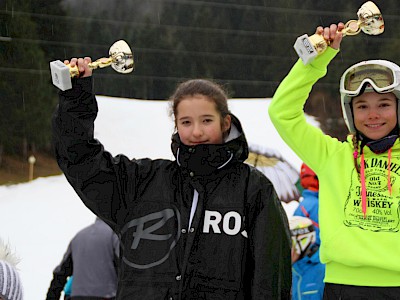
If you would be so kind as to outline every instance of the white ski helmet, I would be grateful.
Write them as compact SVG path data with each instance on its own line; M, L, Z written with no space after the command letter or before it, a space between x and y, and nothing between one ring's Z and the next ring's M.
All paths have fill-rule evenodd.
M347 69L343 74L340 81L341 104L344 120L350 132L356 132L351 106L351 102L352 98L358 96L363 89L370 90L380 93L385 93L392 92L399 101L400 97L400 67L395 63L385 60L369 60L357 63ZM400 105L398 105L398 119L400 115Z
M292 216L289 220L289 226L291 234L292 246L297 254L299 254L301 259L305 255L306 251L310 248L310 246L316 242L316 232L312 221L308 218L300 216Z

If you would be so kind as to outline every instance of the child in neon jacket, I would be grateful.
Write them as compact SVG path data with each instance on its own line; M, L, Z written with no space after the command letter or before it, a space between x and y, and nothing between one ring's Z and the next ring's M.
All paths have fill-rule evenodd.
M320 253L322 262L326 264L325 285L325 293L331 288L337 295L336 299L351 299L352 293L363 299L395 299L400 296L400 262L399 258L400 242L399 222L400 178L400 144L398 138L398 120L385 120L397 124L391 129L397 132L397 137L389 150L376 154L368 146L364 146L359 139L354 143L353 135L349 135L347 141L343 142L322 133L321 130L307 123L303 111L303 107L314 84L326 74L328 63L338 54L342 36L341 31L344 27L343 23L324 28L317 27L316 33L322 35L330 44L326 51L316 57L312 63L305 65L299 60L279 86L269 107L270 118L281 136L303 161L315 171L319 179L319 217L321 244ZM396 99L393 93L388 92L384 97ZM384 95L371 91L362 95ZM387 136L370 139L379 141ZM364 171L361 175L358 169L361 165ZM386 100L385 107L395 105L386 103L390 100ZM361 120L354 116L355 124ZM398 99L392 101L398 106ZM363 197L362 190L367 190ZM364 107L370 107L368 103Z

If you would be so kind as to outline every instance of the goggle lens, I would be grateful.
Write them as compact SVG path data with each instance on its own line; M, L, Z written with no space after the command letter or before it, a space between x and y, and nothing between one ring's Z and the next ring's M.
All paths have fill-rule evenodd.
M387 67L381 65L375 64L368 65L363 65L349 70L345 76L344 83L344 89L349 92L354 92L358 91L365 82L370 82L374 89L375 89L379 92L385 92L386 89L389 90L394 87L395 80L395 76L394 71Z

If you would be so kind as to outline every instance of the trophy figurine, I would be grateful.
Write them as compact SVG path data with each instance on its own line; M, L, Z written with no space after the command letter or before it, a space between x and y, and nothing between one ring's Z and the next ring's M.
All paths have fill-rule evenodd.
M371 0L363 4L357 12L358 20L351 20L346 23L344 29L342 30L343 36L349 36L358 34L361 30L368 35L380 35L384 30L384 23L382 15L378 7ZM297 38L294 47L298 55L302 60L305 65L309 63L317 56L325 51L328 47L328 43L320 34L315 34L309 37L307 33Z
M132 72L134 69L134 63L133 54L128 44L123 40L119 40L112 45L109 50L109 58L100 58L93 62L89 63L89 68L93 69L102 68L110 66L117 72L126 74ZM73 67L65 64L59 60L50 62L50 67L52 79L53 84L57 87L63 91L67 90L72 88L71 78L79 75L78 66Z

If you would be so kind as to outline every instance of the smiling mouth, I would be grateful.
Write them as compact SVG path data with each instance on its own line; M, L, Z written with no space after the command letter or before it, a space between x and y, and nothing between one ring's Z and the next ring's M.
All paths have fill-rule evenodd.
M371 128L378 128L384 125L385 124L367 124L366 127Z

